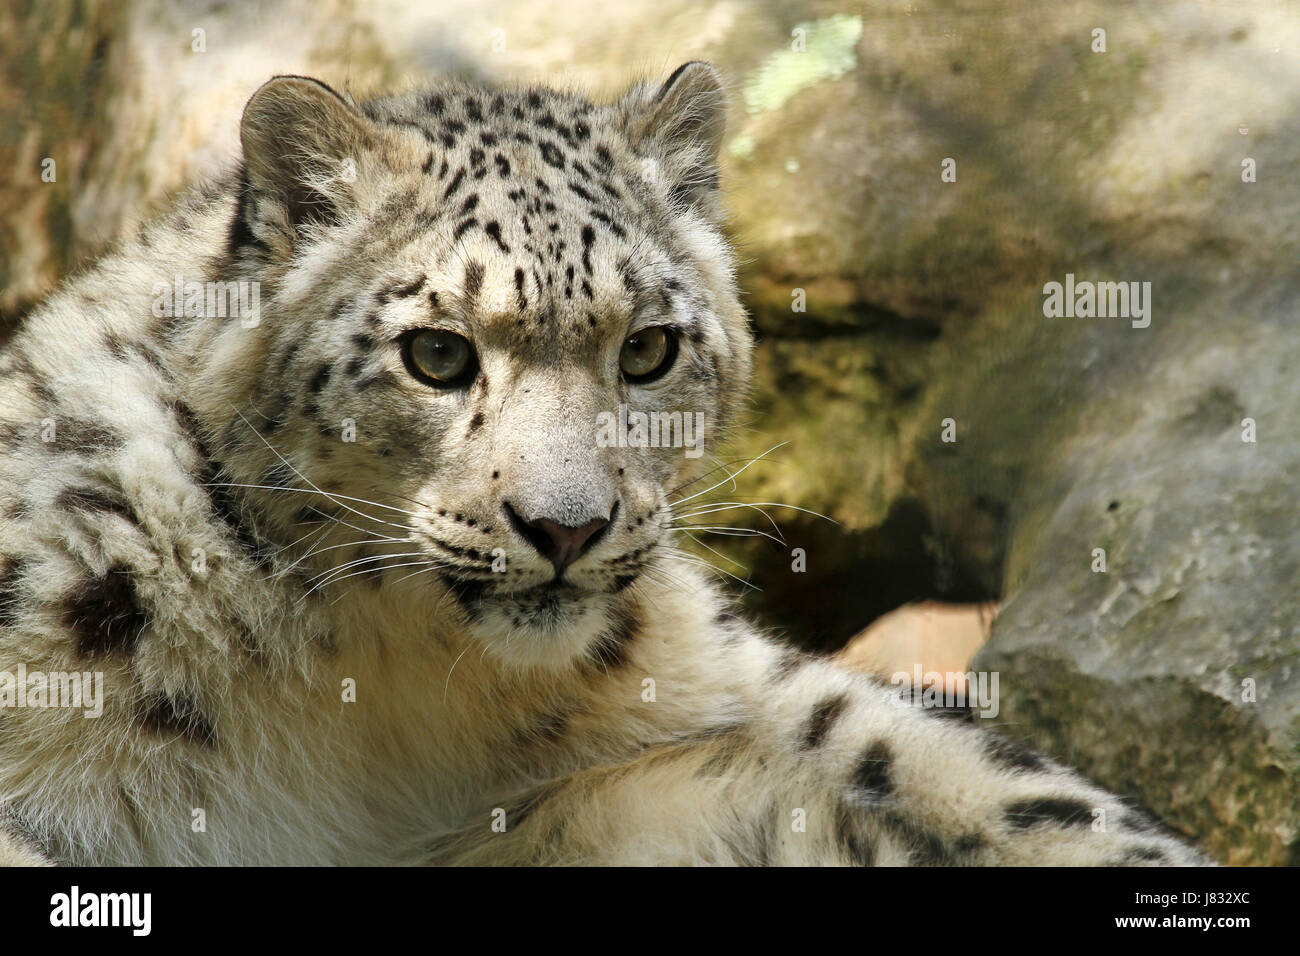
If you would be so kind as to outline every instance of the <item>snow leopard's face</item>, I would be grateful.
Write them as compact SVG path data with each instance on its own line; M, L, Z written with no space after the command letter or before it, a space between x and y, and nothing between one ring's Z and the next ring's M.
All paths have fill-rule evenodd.
M709 467L724 424L743 396L750 339L730 276L730 256L718 232L715 157L721 129L721 92L711 67L691 63L659 88L637 88L616 105L597 107L574 95L455 87L353 107L315 81L284 77L265 86L250 103L243 126L248 183L232 235L232 255L262 279L262 375L250 388L252 415L230 422L229 442L266 467L255 483L320 487L333 498L281 513L279 537L301 538L328 517L312 567L336 569L403 596L453 596L471 633L516 663L558 664L597 652L627 626L622 597L672 544L673 503L706 483L677 492ZM338 589L359 583L334 573Z

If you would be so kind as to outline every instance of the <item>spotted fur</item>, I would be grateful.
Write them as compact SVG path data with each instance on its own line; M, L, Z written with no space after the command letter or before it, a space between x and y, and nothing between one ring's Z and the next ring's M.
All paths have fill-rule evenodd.
M879 685L778 646L740 616L673 541L683 505L709 467L673 448L602 447L593 439L597 414L619 408L700 412L711 451L746 400L751 342L724 234L716 162L723 130L723 88L713 68L694 62L609 104L553 90L454 83L360 103L308 77L277 77L253 95L243 116L239 165L64 287L31 315L0 356L0 671L98 671L105 680L104 714L22 707L0 711L0 861L85 864L372 863L1171 863L1199 858L1110 796L1042 758L902 705ZM419 379L404 344L422 328L456 332L473 344L474 376L453 388ZM174 279L260 285L259 321L164 306ZM619 375L618 352L630 333L667 326L679 352L664 376L640 385ZM596 529L560 578L536 537L551 527Z

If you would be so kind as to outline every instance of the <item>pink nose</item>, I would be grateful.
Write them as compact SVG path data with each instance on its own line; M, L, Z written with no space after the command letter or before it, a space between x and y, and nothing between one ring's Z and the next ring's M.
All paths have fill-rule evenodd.
M554 565L558 577L594 544L594 539L609 523L608 519L595 519L576 527L564 525L549 518L540 518L526 522L507 504L507 512L516 530Z
M545 517L529 523L531 527L540 533L534 543L545 557L551 561L559 575L585 552L594 535L609 524L606 519L596 519L577 527L568 527Z

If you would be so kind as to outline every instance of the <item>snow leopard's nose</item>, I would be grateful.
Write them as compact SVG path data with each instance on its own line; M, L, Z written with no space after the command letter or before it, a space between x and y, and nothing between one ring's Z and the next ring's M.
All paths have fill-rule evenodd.
M617 503L609 518L597 518L576 527L565 525L546 517L537 518L530 521L523 519L507 501L503 507L515 531L552 563L558 579L567 568L593 546L613 519Z

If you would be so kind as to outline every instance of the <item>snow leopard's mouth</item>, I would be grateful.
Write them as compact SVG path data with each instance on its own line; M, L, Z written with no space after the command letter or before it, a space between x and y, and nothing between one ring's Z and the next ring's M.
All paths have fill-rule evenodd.
M507 592L491 586L491 582L467 578L457 578L448 576L448 583L453 596L471 618L479 617L487 608L509 609L521 617L547 617L573 605L580 600L603 592L579 586L557 577L541 584Z
M522 590L501 595L501 598L520 605L535 605L540 608L552 607L569 603L592 592L557 578L543 584Z

